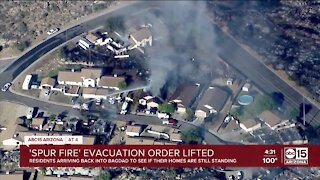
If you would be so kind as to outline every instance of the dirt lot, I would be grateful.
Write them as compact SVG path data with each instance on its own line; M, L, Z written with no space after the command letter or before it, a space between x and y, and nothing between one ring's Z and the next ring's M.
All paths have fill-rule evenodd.
M57 28L69 25L79 20L83 19L89 15L93 15L98 13L118 3L111 1L100 1L98 2L85 0L85 1L35 1L31 2L17 1L5 1L0 4L1 11L0 13L2 18L0 20L1 27L0 28L0 45L3 49L0 53L0 57L8 57L8 51L10 55L17 55L21 53L21 51L17 51L16 42L24 42L24 50L36 43L47 37L47 31L52 28Z
M2 101L0 101L0 125L2 126L6 126L10 123L15 122L14 120L19 117L22 116L26 115L28 108L27 106L22 105L14 103Z
M20 74L14 82L13 85L14 90L25 94L37 97L39 97L39 93L32 93L25 91L22 90L22 85L26 75L31 74L38 74L38 79L40 82L42 77L43 78L49 76L53 76L57 75L58 71L61 70L63 65L59 59L58 53L59 51L57 50L53 52L44 57L40 60L30 66L27 70Z

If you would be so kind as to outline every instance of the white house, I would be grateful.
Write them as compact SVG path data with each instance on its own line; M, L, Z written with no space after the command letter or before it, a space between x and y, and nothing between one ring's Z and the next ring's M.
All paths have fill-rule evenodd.
M68 85L88 87L96 87L97 84L102 74L102 70L97 68L89 69L84 68L84 69L81 70L81 72L66 71L60 71L58 74L58 84L63 85Z
M86 87L96 87L97 82L99 81L102 74L102 70L97 68L93 68L95 69L82 69L81 72L81 77L83 82L83 86Z
M128 125L126 131L126 135L129 136L133 137L136 136L140 136L140 135L142 131L142 127L140 126L138 126Z
M83 88L82 97L85 99L107 99L107 96L109 92L107 89L97 88Z
M250 132L258 129L261 128L261 123L256 121L257 120L251 119L250 119L240 122L240 128L241 128L247 132Z
M131 31L129 33L129 40L131 45L130 45L129 49L133 49L139 47L143 47L148 46L146 45L152 46L152 34L150 30L148 28L144 27L137 30L135 29L131 29Z

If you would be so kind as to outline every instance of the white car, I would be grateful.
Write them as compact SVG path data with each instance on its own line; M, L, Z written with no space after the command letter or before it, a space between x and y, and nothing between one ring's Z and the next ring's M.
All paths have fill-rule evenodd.
M48 35L51 35L59 31L61 29L57 28L52 28L54 29L51 29L48 31L47 32Z
M13 83L6 83L1 90L1 91L5 92L9 89L12 84Z

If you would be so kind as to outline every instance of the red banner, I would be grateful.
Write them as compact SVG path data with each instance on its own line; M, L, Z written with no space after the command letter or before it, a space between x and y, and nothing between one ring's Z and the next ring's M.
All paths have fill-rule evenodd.
M32 145L28 146L20 146L20 166L23 167L215 167L272 167L295 166L314 167L320 167L320 145L308 145L304 146L288 145L171 145L167 146L161 145Z

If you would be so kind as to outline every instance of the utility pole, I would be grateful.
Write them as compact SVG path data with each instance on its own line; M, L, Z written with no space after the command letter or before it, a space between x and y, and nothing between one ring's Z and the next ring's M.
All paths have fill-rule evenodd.
M305 99L303 95L303 125L305 126L306 125L305 114Z

